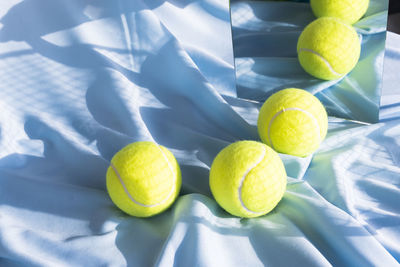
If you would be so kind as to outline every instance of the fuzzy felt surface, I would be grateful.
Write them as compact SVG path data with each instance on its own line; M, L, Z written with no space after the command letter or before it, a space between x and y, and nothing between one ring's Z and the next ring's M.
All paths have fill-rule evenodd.
M335 18L323 17L314 21L307 26L299 37L297 45L298 58L303 69L314 77L325 80L333 80L343 77L353 69L359 60L361 49L360 41L356 31L353 27Z
M112 158L111 163L114 167L109 167L107 173L107 190L113 202L123 211L131 215L141 217L146 217L154 215L168 208L174 201L179 193L181 182L181 176L180 169L176 160L172 153L167 149L152 142L136 142L126 146L122 149Z
M327 118L327 114L323 106L318 99L311 94L304 90L294 88L290 88L278 92L271 96L263 105L260 111L258 121L258 130L261 140L279 152L303 157L308 155L317 149L322 141L326 136L328 123Z
M286 173L282 162L277 153L267 146L261 143L253 141L238 141L228 146L221 151L214 160L210 172L210 187L214 197L217 201L225 210L234 215L240 217L257 217L265 214L271 211L278 203L284 194L286 187Z
M340 19L347 23L351 24L355 23L361 19L366 12L368 8L370 0L311 0L310 3L314 14L318 17L335 17Z

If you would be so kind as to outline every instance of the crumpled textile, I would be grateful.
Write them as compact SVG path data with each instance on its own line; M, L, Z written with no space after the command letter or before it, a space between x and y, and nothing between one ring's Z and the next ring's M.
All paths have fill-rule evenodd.
M256 92L257 99L250 97L252 89L244 90L241 75L235 82L235 76L228 1L206 0L176 1L106 0L3 0L0 4L0 266L294 266L398 266L400 259L400 210L398 205L400 168L400 96L398 92L400 60L400 36L389 33L386 53L384 86L379 123L368 125L331 117L328 136L316 153L306 159L280 154L288 173L288 187L283 199L274 211L257 219L244 219L233 217L220 208L212 197L208 183L209 169L213 159L222 148L237 140L258 140L256 125L258 110L268 92ZM181 193L174 205L164 213L147 219L131 217L119 210L109 199L105 186L105 174L111 157L126 144L141 140L155 141L171 150L181 166L183 183ZM362 114L364 105L351 106L353 114ZM382 55L381 42L375 53ZM240 47L234 39L236 54ZM374 90L368 97L378 95ZM335 91L329 88L320 92Z

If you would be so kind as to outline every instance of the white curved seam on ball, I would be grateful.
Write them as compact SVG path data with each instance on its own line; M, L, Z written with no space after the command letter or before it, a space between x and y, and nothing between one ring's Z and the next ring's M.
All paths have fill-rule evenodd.
M110 165L114 171L120 182L125 192L131 201L136 204L145 207L154 207L162 204L169 199L171 195L172 195L175 188L175 181L173 184L172 188L167 197L162 200L161 202L149 205L141 203L135 200L131 194L129 192L123 180L115 166L111 163L110 164ZM163 156L167 163L167 164L173 175L175 178L175 174L169 161L164 153L159 146L158 144L157 146L160 150Z
M317 130L318 141L320 142L321 137L320 134L320 127L318 123L318 120L309 112L300 108L294 108L285 108L281 110L274 114L269 123L267 133L270 146L274 149L275 149L270 135L270 131L272 124L276 118L278 116L284 112L287 111L298 111L302 112L312 119L316 127L315 129Z
M305 48L300 48L298 52L298 53L305 52L309 52L315 55L321 59L326 65L333 74L338 76L342 76L343 74L336 72L330 64L322 55L315 51L311 49Z
M348 23L345 23L340 20L338 20L338 22L347 28L351 31L354 32L352 31L356 31L355 30L352 26L347 24Z
M349 25L348 24L343 22L339 20L339 24L340 23L351 31L352 31L352 32L356 30L354 29L353 26ZM360 44L361 46L362 42L362 34L360 34L356 31L356 33L358 37Z
M242 206L247 212L255 214L259 214L263 212L256 212L251 210L247 208L242 199L242 187L245 180L250 171L254 169L257 165L261 163L264 158L266 154L266 148L263 147L263 152L261 156L254 164L249 167L241 178L239 188L238 187L239 200Z
M135 200L131 194L129 192L118 171L115 166L111 163L110 164L110 165L114 171L120 182L125 192L131 201L136 204L145 207L153 207L160 204L155 204L147 205L139 202Z

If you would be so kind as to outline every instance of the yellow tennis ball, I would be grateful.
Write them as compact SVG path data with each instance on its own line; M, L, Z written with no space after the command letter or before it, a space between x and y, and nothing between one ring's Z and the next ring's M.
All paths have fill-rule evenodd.
M260 137L263 142L279 152L296 156L304 157L310 154L316 150L326 135L328 126L327 114L325 109L321 103L316 97L304 90L293 88L288 88L280 91L269 97L263 105L260 111L258 121L258 130Z
M314 14L318 17L335 17L340 19L347 23L352 24L358 21L366 12L368 8L369 4L369 0L311 0L310 3Z
M181 185L181 174L179 166L175 158L171 152L163 146L150 142L136 142L128 145L115 154L111 161L110 166L107 171L106 180L107 189L111 199L115 205L128 214L138 217L148 217L160 213L168 208L175 200L179 193Z
M259 142L251 141L240 141L230 145L225 148L217 155L212 164L210 172L210 186L213 196L221 207L231 214L240 217L256 217L267 214L276 206L281 199L286 189L286 174L284 166L277 153L267 146Z
M323 17L314 21L307 26L301 34L298 40L297 49L299 62L306 72L317 78L325 80L331 80L340 78L348 74L356 65L360 56L361 46L359 38L353 27L335 18Z

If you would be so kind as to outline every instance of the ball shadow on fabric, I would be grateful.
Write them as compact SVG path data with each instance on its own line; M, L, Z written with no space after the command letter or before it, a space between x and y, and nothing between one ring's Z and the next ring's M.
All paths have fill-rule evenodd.
M169 236L162 250L157 262L168 265L181 266L200 258L201 254L214 255L215 259L223 253L227 241L231 249L235 249L234 244L239 240L247 239L248 243L240 242L241 246L249 246L246 251L253 251L261 262L274 266L279 266L291 259L283 259L277 248L283 246L290 251L292 263L307 266L319 266L330 263L343 264L351 262L365 262L361 258L355 257L351 260L339 258L342 252L332 244L334 237L330 235L330 227L339 227L345 237L340 241L344 247L349 246L344 239L354 236L365 236L367 232L353 225L349 216L341 218L338 222L338 215L330 217L323 212L316 212L320 209L314 205L312 198L303 193L310 190L310 186L304 183L296 183L288 187L288 191L283 199L273 211L262 217L250 219L243 219L232 216L219 207L215 201L202 195L192 194L181 197L174 206L174 222ZM224 262L229 266L237 264L244 260L242 254L238 254L237 258L224 258ZM308 216L317 216L315 224L310 225ZM304 253L296 248L298 245L310 253ZM299 242L293 245L293 237ZM326 221L326 224L320 224L320 220ZM209 240L213 240L213 244L209 244ZM175 253L171 257L171 251ZM318 238L320 234L323 238ZM228 254L232 257L237 256Z

